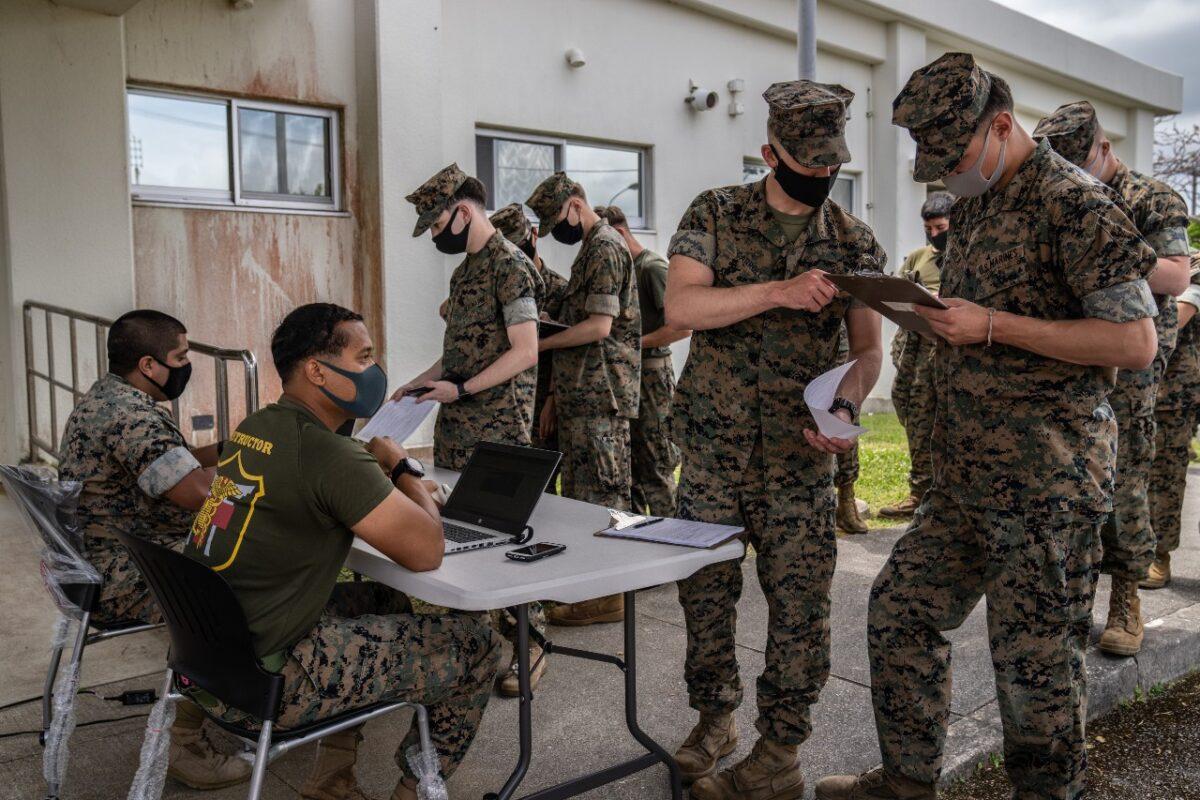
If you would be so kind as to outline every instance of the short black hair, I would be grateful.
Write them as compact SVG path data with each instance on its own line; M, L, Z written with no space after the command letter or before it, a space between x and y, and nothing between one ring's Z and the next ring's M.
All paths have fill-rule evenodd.
M486 189L480 180L474 177L468 176L452 196L448 207L452 207L456 203L464 200L476 204L481 208L486 209L487 201Z
M990 121L1001 112L1014 112L1013 96L1009 84L1001 77L989 72L991 79L991 89L981 115L981 120L986 123Z
M286 382L297 365L312 356L321 355L334 356L345 348L349 342L344 332L339 332L336 327L343 322L364 320L360 314L335 304L325 303L313 303L298 307L287 315L273 333L271 343L271 352L275 367L282 381Z
M185 326L177 319L160 311L149 309L137 309L122 315L110 327L107 337L107 354L109 371L118 375L126 375L135 369L140 359L148 355L164 364L169 352L176 347L178 335L187 333Z

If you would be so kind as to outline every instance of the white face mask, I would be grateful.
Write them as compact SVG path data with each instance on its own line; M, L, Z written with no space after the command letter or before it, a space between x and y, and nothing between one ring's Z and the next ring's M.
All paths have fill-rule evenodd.
M1107 160L1103 146L1101 145L1097 154L1093 159L1086 164L1081 168L1090 175L1098 180L1102 180L1101 177L1107 164Z
M974 165L963 173L946 175L942 180L947 190L959 197L975 197L984 194L999 180L1005 166L1006 141L1002 141L995 170L990 177L985 178L982 173L982 167L984 159L988 151L991 131L990 126L981 150Z

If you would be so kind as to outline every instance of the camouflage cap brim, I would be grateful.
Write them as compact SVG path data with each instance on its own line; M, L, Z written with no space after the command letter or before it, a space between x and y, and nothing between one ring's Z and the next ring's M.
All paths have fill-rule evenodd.
M1034 138L1047 138L1052 148L1060 155L1078 166L1082 166L1088 161L1099 127L1094 108L1089 101L1078 101L1060 106L1051 114L1041 119L1033 132Z
M412 203L417 214L417 222L414 228L413 237L419 237L434 223L445 209L454 195L468 178L455 162L439 171L405 198L407 202Z
M807 137L799 140L779 141L796 162L808 168L832 167L849 162L851 158L844 135L839 134L820 137Z
M425 233L439 217L443 209L438 209L419 215L412 235L414 238L419 237Z
M930 128L910 132L917 144L917 148L913 176L915 181L925 183L938 180L951 173L961 161L974 135L974 131L953 130L953 136L946 136L946 129L938 129Z

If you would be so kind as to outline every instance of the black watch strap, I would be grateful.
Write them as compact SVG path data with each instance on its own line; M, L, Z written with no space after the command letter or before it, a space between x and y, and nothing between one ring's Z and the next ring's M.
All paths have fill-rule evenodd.
M401 458L393 468L390 474L390 479L394 485L402 475L412 475L423 478L423 474L419 474L410 466L408 458Z
M859 406L852 401L846 398L838 396L834 398L828 412L833 413L840 409L844 409L850 412L851 419L855 421L859 420Z
M455 380L453 382L457 389L459 398L470 396L470 393L465 386L465 380Z

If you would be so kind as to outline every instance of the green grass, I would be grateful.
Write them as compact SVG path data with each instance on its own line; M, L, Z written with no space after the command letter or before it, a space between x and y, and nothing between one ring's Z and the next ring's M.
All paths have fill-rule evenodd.
M898 502L907 497L909 492L908 475L910 464L906 434L894 413L864 414L860 423L871 431L860 438L860 476L855 488L856 496L870 504L872 514L876 514L880 507ZM870 528L883 528L903 524L903 520L890 520L873 516L866 521Z

